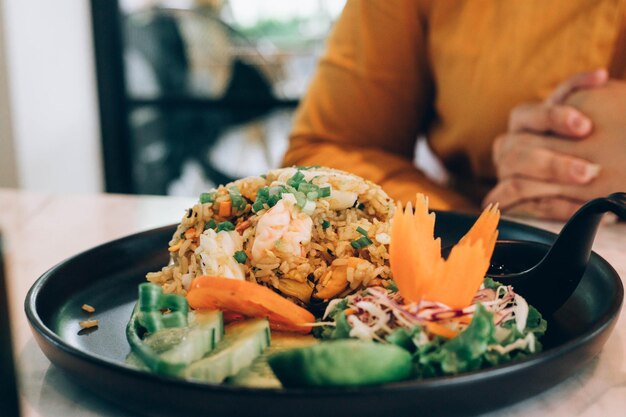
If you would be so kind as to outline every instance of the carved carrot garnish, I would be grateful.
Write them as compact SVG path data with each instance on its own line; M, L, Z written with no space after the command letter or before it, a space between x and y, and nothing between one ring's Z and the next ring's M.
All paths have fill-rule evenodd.
M498 233L497 229L500 213L497 206L488 206L467 233L452 250L446 261L441 256L441 240L434 237L435 213L428 213L428 199L418 193L414 212L410 202L403 211L400 203L394 217L391 231L390 260L392 273L401 295L409 301L418 302L423 299L442 303L454 308L463 308L469 305L480 286L488 269Z

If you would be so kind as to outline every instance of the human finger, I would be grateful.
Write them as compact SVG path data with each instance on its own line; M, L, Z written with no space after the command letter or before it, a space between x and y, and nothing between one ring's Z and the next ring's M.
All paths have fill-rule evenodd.
M518 106L512 110L509 119L508 132L520 132L553 133L561 136L574 137L583 137L589 134L592 129L592 120L576 109L570 106L560 105L548 105L541 103L532 103Z
M617 215L611 212L607 213L602 217L601 222L602 225L606 225L613 224L617 223L620 219Z
M600 166L583 159L564 154L542 147L537 147L521 142L518 146L510 148L508 152L502 155L499 161L495 164L497 177L501 180L517 176L565 184L587 184L597 177L600 172Z
M568 95L576 90L583 88L590 88L602 86L604 84L608 81L608 73L606 69L598 69L594 71L584 72L575 74L558 85L552 93L552 94L545 99L545 104L549 105L560 104L566 99Z
M497 185L488 193L483 201L483 205L498 202L503 211L511 208L516 205L526 201L550 197L555 197L568 198L572 200L585 200L589 198L586 195L584 187L567 185L551 182L519 177L513 177L499 181Z
M537 218L548 220L556 220L565 221L572 217L575 212L582 206L583 202L560 198L540 198L542 199L529 200L513 206L502 211L508 215Z
M483 201L483 206L498 203L502 211L509 209L522 202L545 197L555 197L560 195L561 184L544 183L540 181L516 177L505 179L498 181L497 185L486 195Z

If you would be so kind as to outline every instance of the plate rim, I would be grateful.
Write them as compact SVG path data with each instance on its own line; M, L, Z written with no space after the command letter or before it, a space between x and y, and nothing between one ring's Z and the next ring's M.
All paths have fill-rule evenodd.
M41 275L30 288L24 301L24 309L32 331L37 333L47 341L50 345L66 354L87 362L97 367L103 367L132 377L168 385L172 384L194 390L207 390L220 394L264 395L278 397L299 397L306 395L322 394L329 397L336 396L370 394L374 392L395 392L427 390L443 387L461 386L473 381L494 379L505 374L522 372L541 363L551 362L566 354L579 348L614 324L619 316L624 296L624 287L618 273L606 260L593 251L590 258L598 262L600 267L608 270L616 284L617 291L605 313L597 319L595 324L582 334L560 345L523 359L489 368L453 375L441 376L423 379L415 379L374 386L318 388L269 388L232 386L224 384L213 384L157 374L130 367L117 361L89 353L71 345L58 334L45 325L37 310L37 300L39 294L56 270L80 257L86 256L107 246L171 230L175 230L176 224L168 225L141 231L99 244L76 254L54 265ZM520 227L548 239L554 239L557 235L547 230L503 218L501 222L516 227ZM477 218L471 214L452 212L440 212L468 219Z

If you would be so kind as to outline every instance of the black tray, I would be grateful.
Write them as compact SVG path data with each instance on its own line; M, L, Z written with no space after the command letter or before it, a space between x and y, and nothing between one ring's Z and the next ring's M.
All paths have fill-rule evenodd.
M169 226L137 234L102 245L71 258L48 271L33 285L25 301L26 313L39 346L50 360L83 386L115 403L147 415L186 415L235 416L251 415L316 417L357 415L361 417L404 414L426 416L471 415L504 406L544 391L577 372L599 353L612 330L623 300L623 286L615 270L595 252L581 284L566 305L548 319L548 330L543 340L544 351L528 359L490 369L449 377L443 377L364 388L326 389L254 389L202 384L146 373L127 367L123 361L129 351L124 332L137 292L137 284L144 281L145 272L159 270L168 260L166 246L176 227ZM444 246L454 243L469 229L476 217L441 211L438 215L436 234L442 237ZM528 240L551 244L555 234L503 220L499 227L501 239ZM94 317L101 321L98 330L80 330L78 322L88 317L80 308L85 302L97 308Z

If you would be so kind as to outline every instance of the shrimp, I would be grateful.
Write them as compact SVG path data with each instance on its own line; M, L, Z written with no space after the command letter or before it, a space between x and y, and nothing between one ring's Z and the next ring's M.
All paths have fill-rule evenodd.
M329 208L332 210L342 210L347 209L354 206L357 199L357 193L348 191L344 191L332 189L331 194L329 200Z
M292 202L285 199L281 199L269 210L260 218L257 224L255 239L251 249L252 259L256 261L265 257L269 252L288 254L296 256L304 256L303 251L302 244L310 241L313 223L310 217L304 213L294 211L294 206Z
M200 236L200 245L196 251L201 256L201 269L203 274L208 275L214 275L243 280L245 276L243 268L233 257L236 252L242 250L243 244L243 238L235 231L221 231L216 233L213 229L209 229Z

